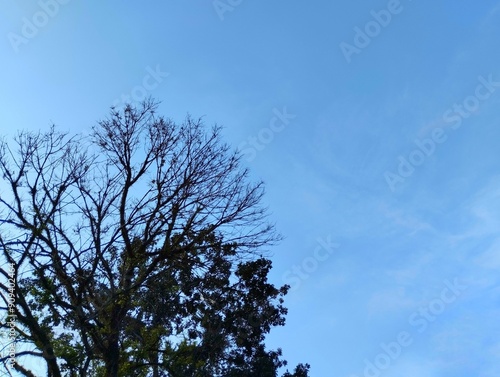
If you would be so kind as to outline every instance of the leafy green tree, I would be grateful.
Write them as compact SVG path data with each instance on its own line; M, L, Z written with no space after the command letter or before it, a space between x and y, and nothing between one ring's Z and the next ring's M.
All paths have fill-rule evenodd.
M156 114L158 103L148 99L137 107L128 106L119 110L112 108L109 117L99 122L88 137L69 137L53 128L45 133L20 133L16 138L16 149L5 141L0 144L0 171L3 181L0 197L0 246L6 263L15 265L15 309L18 348L14 368L23 376L34 376L41 371L30 371L28 359L38 358L45 363L48 376L227 377L238 376L275 377L286 364L280 350L267 350L263 341L273 326L284 326L287 311L282 302L289 286L276 287L266 280L272 264L261 252L280 238L266 219L266 210L260 205L264 185L248 183L248 171L240 167L240 156L221 141L219 126L207 130L200 121L188 117L181 126ZM299 364L292 373L286 371L283 377L307 377L310 366ZM1 282L2 312L9 309L8 284ZM8 356L0 359L8 373ZM0 274L7 280L9 271L2 267Z

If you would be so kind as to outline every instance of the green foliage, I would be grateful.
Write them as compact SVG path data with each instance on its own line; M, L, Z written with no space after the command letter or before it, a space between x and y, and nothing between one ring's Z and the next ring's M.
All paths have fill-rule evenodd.
M201 122L189 118L180 126L155 114L158 104L148 100L138 107L127 106L121 111L112 108L110 117L100 122L89 138L70 138L54 129L40 134L20 133L17 154L5 143L0 143L0 175L11 190L12 202L0 195L0 249L5 259L15 263L19 271L30 271L17 277L16 290L17 329L22 341L31 344L36 351L31 354L45 360L48 376L223 377L274 377L287 365L280 350L267 350L264 339L274 326L284 326L287 310L283 305L288 286L277 287L267 281L272 262L261 254L261 249L279 240L260 205L263 189L262 183L247 183L248 171L239 167L240 155L221 142L219 127L207 131ZM286 371L283 377L308 377L309 366L299 364L292 373ZM31 377L30 372L20 367L19 372Z

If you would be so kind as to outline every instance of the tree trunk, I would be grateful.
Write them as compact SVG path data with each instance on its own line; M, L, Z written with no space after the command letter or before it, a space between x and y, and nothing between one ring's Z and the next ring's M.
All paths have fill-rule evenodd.
M113 335L110 340L107 353L105 356L106 377L118 377L119 359L119 352L118 337Z
M120 329L122 325L122 313L123 309L121 305L115 305L110 313L111 317L109 321L109 332L107 335L107 349L104 358L106 370L106 377L118 377L119 363L120 358L119 339Z

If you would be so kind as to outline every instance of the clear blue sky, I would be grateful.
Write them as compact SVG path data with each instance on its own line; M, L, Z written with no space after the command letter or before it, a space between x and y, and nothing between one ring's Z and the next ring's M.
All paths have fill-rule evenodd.
M268 345L282 347L291 364L310 362L312 377L396 376L417 377L496 377L500 375L500 285L500 2L488 0L479 2L433 1L267 1L109 1L104 3L64 0L20 1L0 1L0 19L0 126L3 134L19 129L45 129L53 123L73 132L86 131L125 95L138 100L147 93L162 101L161 113L181 122L187 113L224 126L226 141L243 150L253 178L266 181L266 201L284 241L274 249L272 279L276 284L289 283L294 288L287 300L289 311L287 326L273 331Z

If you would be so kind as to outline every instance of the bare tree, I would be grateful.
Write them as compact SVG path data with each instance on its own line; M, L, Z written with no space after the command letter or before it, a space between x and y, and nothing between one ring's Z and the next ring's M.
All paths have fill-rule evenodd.
M0 243L5 261L15 266L15 310L18 341L21 345L14 368L24 376L35 376L21 361L35 357L45 360L48 376L177 376L230 375L240 359L248 363L269 361L275 369L285 364L279 360L280 352L263 351L263 336L271 326L283 324L286 311L281 304L288 287L276 288L265 281L271 263L257 254L279 238L266 220L266 211L260 204L263 193L263 183L248 184L248 172L239 165L240 156L221 141L219 126L208 130L201 121L188 117L181 126L156 114L157 103L148 99L138 107L127 106L122 110L112 109L109 117L99 122L88 137L71 137L52 128L46 133L20 133L15 140L15 147L5 141L0 145L0 171L4 184L0 193ZM8 284L0 283L1 310L9 310ZM2 268L0 274L7 280L7 268ZM243 344L244 337L255 340L250 344ZM222 342L217 347L210 339ZM8 357L2 359L7 367Z

